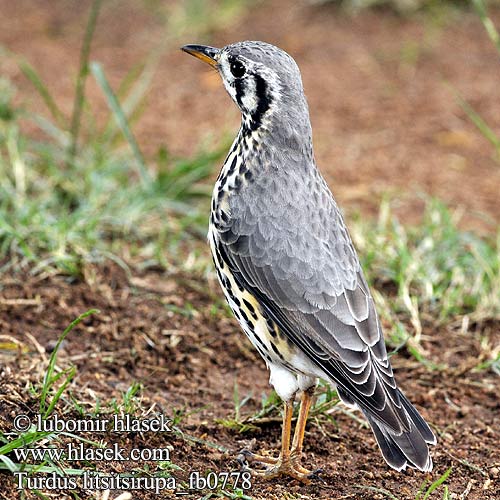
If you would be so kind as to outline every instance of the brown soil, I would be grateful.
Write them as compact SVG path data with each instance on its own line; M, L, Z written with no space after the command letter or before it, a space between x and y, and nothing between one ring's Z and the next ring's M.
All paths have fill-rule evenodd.
M98 308L101 312L87 319L68 336L57 361L61 369L76 364L77 375L71 387L76 400L90 413L96 408L96 397L104 403L121 396L135 380L144 384L142 406L172 417L181 410L187 414L178 425L187 436L216 443L219 450L202 443L193 443L177 436L148 433L100 434L88 435L90 439L117 442L124 447L173 447L171 461L184 469L175 476L185 478L190 471L237 471L235 455L255 438L257 450L277 449L280 433L278 414L252 432L240 433L218 424L216 419L231 419L234 415L233 390L237 382L241 398L251 394L251 400L242 409L243 417L259 409L262 395L269 391L264 364L239 332L235 321L210 310L214 297L198 290L199 282L153 273L136 277L130 286L119 269L111 268L93 284L70 283L63 278L41 279L19 276L4 281L1 292L0 327L4 339L13 338L19 343L19 351L3 351L4 366L1 374L0 427L6 432L12 429L14 415L21 414L36 415L39 402L24 387L30 383L37 387L44 373L47 358L60 331L77 315L90 308ZM480 333L473 324L466 335L451 327L436 332L428 331L425 344L430 362L446 364L446 369L431 371L401 352L393 358L399 383L435 429L440 439L434 451L435 471L427 475L411 471L400 473L390 470L383 461L369 430L336 408L332 414L336 423L310 424L306 436L306 465L323 468L322 481L305 487L292 480L256 481L249 494L256 498L285 498L286 492L304 495L298 498L382 498L372 491L363 490L358 487L385 488L402 499L413 498L424 479L437 479L450 465L454 468L447 483L451 492L458 494L469 488L469 499L493 499L500 486L498 444L500 420L498 394L498 376L491 372L474 370L482 356L481 335L489 338L492 345L499 345L499 323L482 326ZM145 464L97 462L97 469L108 473L136 470ZM64 419L77 416L70 401L59 404L59 414L66 413ZM11 476L0 474L0 491L9 491L13 482ZM133 498L155 498L152 494L134 492ZM189 306L193 306L192 318L183 313Z
M466 213L465 225L492 231L500 214L498 195L500 168L492 158L492 149L462 112L449 85L464 95L493 127L500 128L498 89L500 62L475 15L462 14L439 27L421 18L403 19L386 12L365 12L352 19L331 8L315 8L301 4L275 0L266 2L214 36L214 45L247 38L268 40L292 52L301 67L312 114L317 159L343 207L373 214L386 191L399 198L399 210L405 220L418 221L422 204L419 192L435 194ZM184 409L185 415L178 425L187 437L147 433L119 434L120 447L173 447L172 462L184 469L173 475L185 479L190 470L236 471L235 453L255 438L258 451L277 447L281 423L274 417L251 433L239 433L216 422L234 416L233 389L236 380L241 398L253 395L242 411L245 416L259 408L262 394L269 391L265 366L242 335L235 321L223 315L221 296L215 283L202 278L137 272L130 283L117 267L98 270L88 285L60 277L45 278L19 274L2 279L0 293L0 342L20 344L19 350L0 349L0 430L10 432L15 414L35 415L38 403L29 388L38 386L58 335L75 316L94 306L100 311L70 333L57 360L61 369L75 363L78 371L70 389L87 412L118 397L136 380L143 383L142 406L171 416ZM384 463L369 430L338 409L332 413L336 423L310 424L305 441L306 466L323 468L322 481L306 487L290 480L255 481L249 494L255 498L341 498L368 499L385 498L372 488L389 490L400 499L414 499L424 479L435 480L450 466L454 466L447 483L453 498L500 499L500 408L497 376L491 370L479 371L474 369L484 358L486 340L492 348L500 343L500 322L478 325L426 328L423 344L430 362L446 365L442 370L429 370L402 351L393 358L400 385L435 428L440 440L434 451L435 470L430 474L392 472ZM150 93L150 105L135 129L144 150L151 155L164 142L174 154L191 154L202 140L219 142L222 130L235 131L239 116L213 75L176 49L163 56ZM88 2L78 2L70 8L64 0L51 2L0 0L0 10L8 28L0 32L0 43L29 60L47 81L63 110L71 109L73 78ZM128 2L126 9L110 3L104 9L95 38L93 58L102 61L112 83L116 85L133 63L148 54L165 32L162 23L149 10ZM23 101L29 96L33 107L43 109L14 63L9 59L0 60L0 71L18 84ZM18 498L10 475L0 472L0 498ZM145 465L99 462L96 467L107 472L121 472ZM104 105L99 90L90 82L89 91L96 108ZM67 411L76 412L69 400L58 405L58 414ZM151 493L133 492L133 499L157 498ZM71 498L68 493L52 491L52 498ZM79 498L93 498L90 493L78 490ZM443 498L441 489L430 498ZM109 443L118 437L105 435Z

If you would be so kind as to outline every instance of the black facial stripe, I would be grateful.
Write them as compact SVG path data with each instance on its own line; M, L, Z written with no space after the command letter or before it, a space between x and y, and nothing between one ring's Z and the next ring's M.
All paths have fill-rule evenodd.
M251 114L252 122L250 125L251 130L255 130L260 127L264 115L268 110L272 101L272 97L268 91L268 87L266 81L259 74L254 74L253 77L255 79L256 87L257 107L253 113Z
M263 117L270 107L272 101L272 97L268 91L268 86L264 78L255 73L251 73L245 78L235 79L233 83L235 90L235 98L241 109L244 109L242 100L248 87L246 83L246 78L253 78L255 85L255 89L257 105L256 109L250 114L249 126L244 128L246 132L251 132L257 129L261 126Z
M246 85L244 80L242 79L235 79L234 82L235 93L235 97L240 108L243 106L242 101L242 97L244 96L245 90Z

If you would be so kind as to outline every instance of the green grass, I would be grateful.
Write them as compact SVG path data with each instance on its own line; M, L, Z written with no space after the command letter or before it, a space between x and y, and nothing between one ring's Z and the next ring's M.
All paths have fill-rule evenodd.
M34 272L45 271L61 272L72 275L79 275L87 263L102 263L106 260L119 261L126 253L133 259L168 262L169 242L173 247L189 232L201 235L203 231L205 214L196 207L201 197L206 196L196 183L211 174L214 162L220 159L220 153L201 153L195 160L173 160L160 165L156 177L144 186L131 175L133 160L126 150L107 149L105 145L98 142L85 146L71 168L63 168L59 162L64 144L38 143L22 136L16 124L0 124L0 259L6 259L0 271L28 264Z
M434 481L427 487L427 481L424 481L418 493L415 498L415 500L427 500L432 494L435 491L447 480L452 471L452 467L449 467L439 478ZM445 484L444 488L443 499L446 500L448 497L448 489Z
M231 417L224 419L217 419L216 422L224 427L235 431L241 433L257 431L260 426L271 423L281 424L282 419L283 403L274 390L261 396L261 404L260 408L252 412L244 412L245 406L252 400L253 394L248 394L241 398L237 382L235 380L233 392L234 413ZM333 416L331 410L337 406L339 399L335 390L326 382L320 381L319 386L316 391L314 402L309 413L309 423L313 422L323 432L323 423L336 423ZM298 416L299 405L297 403L294 407L294 417Z
M363 264L369 278L382 293L374 292L379 311L389 324L389 343L396 348L405 345L414 356L432 368L440 368L425 361L420 344L421 337L425 330L451 323L461 324L462 331L472 323L481 324L488 321L498 321L500 316L500 225L490 221L491 236L481 237L474 233L460 229L460 210L453 212L437 199L426 199L426 207L422 223L414 227L405 226L392 214L390 204L386 202L382 204L378 221L375 225L358 220L353 229L354 238L363 260ZM458 103L481 134L492 144L498 160L500 148L500 137L472 107L456 91ZM492 20L488 15L485 0L473 0L472 4L481 20L490 39L500 54L500 38ZM478 365L477 369L491 369L498 373L498 351L490 353L490 359ZM392 288L396 291L392 295L383 292ZM412 2L423 6L433 2ZM489 342L483 339L487 352Z
M42 418L47 418L53 411L62 394L66 389L73 379L76 373L76 367L72 366L65 370L56 373L56 365L57 355L62 343L70 332L82 321L88 317L99 312L98 310L92 309L80 315L66 328L58 339L49 359L49 363L45 374L40 395L40 414ZM51 396L51 400L49 403L49 396Z
M36 115L20 105L14 105L15 90L8 80L0 79L0 273L25 267L33 272L58 273L79 276L84 275L87 266L112 261L126 267L125 262L138 262L144 266L152 264L172 265L179 246L197 236L204 236L210 188L201 182L212 174L227 148L227 143L211 151L197 151L192 158L176 158L169 154L167 145L162 146L154 157L145 159L133 132L133 124L140 116L159 52L132 69L116 90L112 89L101 64L89 60L90 49L98 18L101 1L94 0L90 11L80 56L79 70L75 85L73 110L67 117L60 108L56 98L34 68L21 57L0 48L2 56L14 60L47 106L50 117ZM92 105L85 93L85 81L93 76L104 95L109 107L108 116L98 121L92 110ZM22 131L27 123L38 131L28 136ZM185 26L189 25L190 20L187 11L182 18ZM240 2L226 2L229 10Z
M200 236L204 234L209 186L200 182L211 175L225 150L225 146L212 152L201 151L192 159L172 158L164 147L148 166L138 162L139 152L122 108L118 108L116 98L108 122L99 130L95 130L80 141L77 154L68 162L68 146L72 143L71 134L54 122L12 105L15 91L4 79L0 84L0 175L0 273L16 268L28 267L34 272L60 272L71 275L82 275L86 265L112 260L122 264L123 260L169 264L175 249L192 235ZM30 137L21 132L21 124L25 120L38 125L42 139ZM126 132L126 140L117 134L117 127ZM94 66L101 78L104 74L101 67Z
M17 449L28 448L43 441L43 447L47 448L49 444L57 448L62 437L82 441L90 445L102 447L100 443L90 441L71 433L65 432L53 432L38 430L33 422L26 431L21 432L12 439L12 432L7 435L0 433L0 461L0 468L11 472L56 473L66 475L82 475L85 470L78 468L63 467L61 463L53 461L50 457L46 456L42 462L34 464L16 462L11 458ZM89 310L78 317L67 327L59 337L50 357L42 380L39 387L34 390L35 394L39 400L39 414L42 419L46 419L50 416L68 388L76 373L76 368L72 366L62 370L56 369L57 356L62 343L75 326L89 316L97 312L96 310Z
M132 383L128 390L121 395L121 400L114 398L105 402L105 406L89 413L84 409L86 405L77 401L75 395L69 392L76 374L76 368L72 365L67 368L62 368L58 356L61 345L74 328L86 318L99 311L89 310L72 321L59 337L47 363L43 376L38 383L34 383L30 393L38 403L38 408L27 409L25 413L39 415L43 421L56 414L61 421L68 421L67 417L74 411L83 419L98 418L108 414L124 415L129 414L140 418L152 409L144 407L141 397L142 385L136 382ZM26 431L0 432L0 469L13 473L20 472L36 475L42 473L55 473L61 476L81 476L87 471L95 471L95 464L82 459L83 466L71 466L72 462L64 453L60 459L54 459L46 453L42 461L31 457L29 463L22 459L18 461L17 453L27 448L54 448L58 450L64 449L71 440L86 444L86 449L111 447L106 434L104 440L100 432L93 433L94 441L71 432L39 430L32 416L32 422ZM170 477L172 472L183 470L174 462L154 462L154 466L141 464L129 471L135 476L149 476ZM226 448L183 432L176 426L179 422L174 415L172 431L174 435L189 442L217 449L223 452L228 452ZM35 495L45 498L39 490L31 490ZM235 498L246 498L235 491ZM81 391L76 387L77 397L82 397ZM99 474L106 473L101 470ZM196 412L192 411L185 415Z
M500 159L500 136L488 124L460 94L459 92L455 91L458 103L472 123L476 126L481 135L490 142L494 149L497 161ZM472 0L472 3L483 25L488 36L495 47L500 56L500 36L492 20L488 15L486 4L488 3L483 0Z
M403 225L394 215L388 202L382 204L379 219L375 222L358 219L351 226L351 232L369 279L374 285L374 296L382 316L391 325L389 338L394 346L406 341L412 334L414 344L418 344L426 327L438 327L452 322L457 323L467 316L469 322L479 323L500 318L500 231L490 237L482 237L472 232L459 229L460 214L453 212L437 199L428 199L421 224L412 227Z
M450 499L448 487L445 483L452 471L452 467L450 467L441 475L428 486L428 479L424 480L413 500L426 500L430 498L440 498L443 500L448 500ZM382 488L362 485L354 485L355 488L366 491L377 493L383 497L392 500L403 500L399 497L387 490ZM433 495L443 484L443 493L439 496Z
M140 382L134 381L125 392L122 393L120 401L115 398L112 400L110 405L112 409L112 413L119 415L127 414L134 416L141 407L142 402L140 397L143 389L143 385Z

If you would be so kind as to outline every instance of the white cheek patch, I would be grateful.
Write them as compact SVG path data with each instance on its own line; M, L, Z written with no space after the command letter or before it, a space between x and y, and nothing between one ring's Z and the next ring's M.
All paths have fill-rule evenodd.
M222 54L218 63L222 81L226 90L233 100L238 103L244 112L252 114L256 110L258 105L256 93L256 84L255 79L250 73L243 77L241 81L235 79L230 70L230 66L227 54ZM236 97L238 84L243 91L243 95L239 96L240 98L239 103ZM245 66L251 70L252 66L248 61L245 61Z
M235 89L227 79L223 76L222 75L222 80L225 88L226 90L233 100L236 100L236 91Z
M247 112L252 113L257 107L258 103L256 97L256 90L255 79L251 77L247 77L245 80L245 87L244 85L245 92L241 100L242 105Z
M226 90L233 100L235 99L236 91L232 84L233 78L229 70L229 65L227 59L227 54L222 54L218 62L220 75L223 83Z

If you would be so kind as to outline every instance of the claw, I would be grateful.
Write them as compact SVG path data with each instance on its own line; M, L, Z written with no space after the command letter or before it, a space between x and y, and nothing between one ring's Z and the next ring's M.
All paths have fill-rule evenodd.
M258 477L261 477L265 479L271 479L283 475L292 477L306 484L310 483L310 472L306 473L302 472L299 467L296 466L290 462L283 462L279 461L276 465L270 466L264 470L251 470L252 474Z
M248 466L248 462L245 456L240 452L240 453L236 458L237 461L241 469L243 470L243 468Z
M300 463L300 457L294 454L290 455L284 459L281 455L277 458L257 454L247 450L241 450L237 458L242 471L249 471L253 476L265 479L271 479L282 475L292 477L306 484L313 480L325 481L318 474L323 471L319 469L311 471L303 467ZM261 469L251 468L248 463L248 459L260 464L268 466Z
M250 449L244 448L240 450L239 455L239 456L250 457L253 455L254 455L252 451Z
M308 478L320 481L326 484L326 481L319 475L325 471L321 468L319 468L309 473Z
M252 469L248 466L248 464L244 465L242 465L240 469L241 472L248 472L252 473Z

